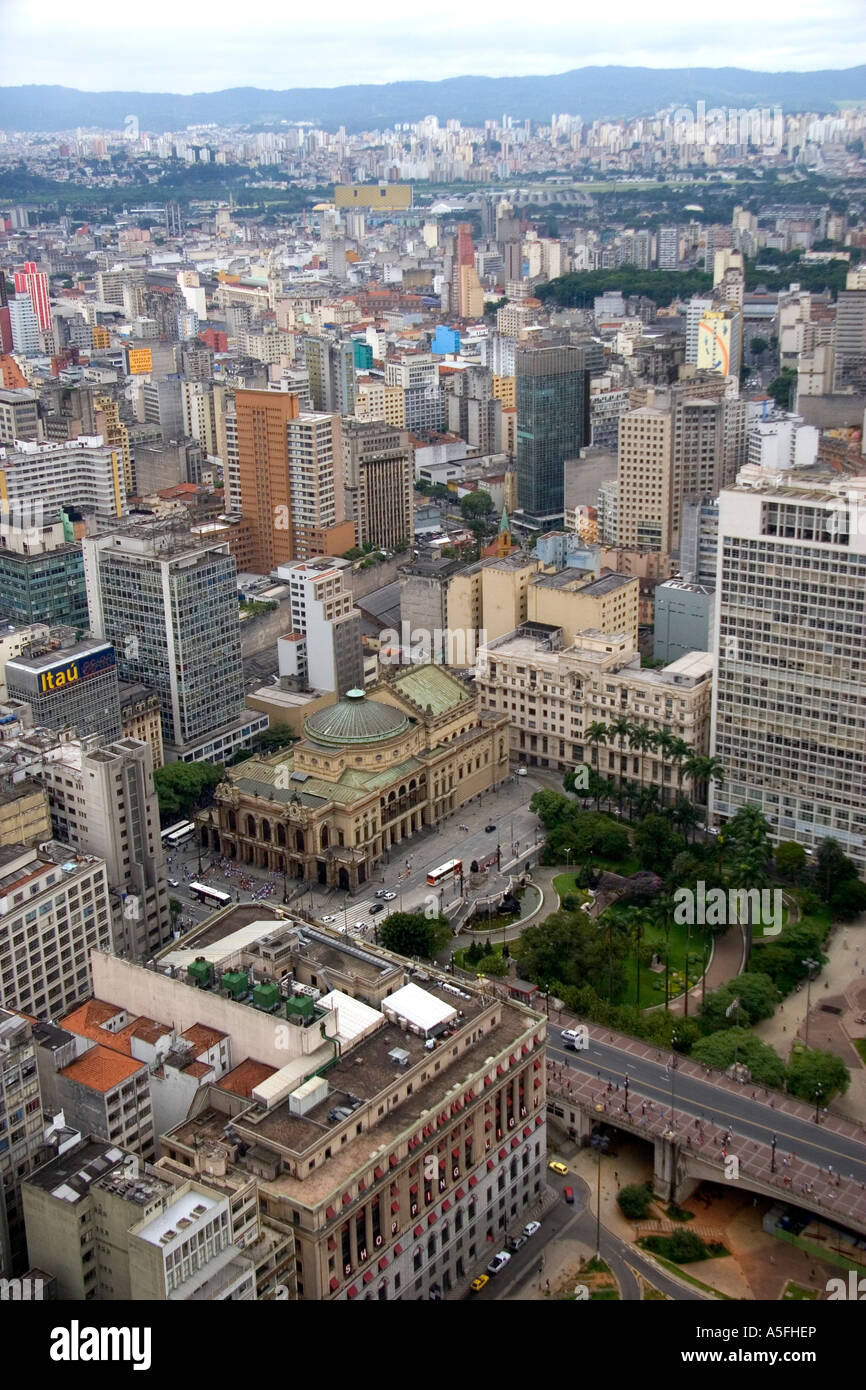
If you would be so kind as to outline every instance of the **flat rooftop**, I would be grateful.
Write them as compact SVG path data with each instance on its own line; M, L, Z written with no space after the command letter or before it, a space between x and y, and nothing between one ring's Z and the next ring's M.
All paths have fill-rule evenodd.
M74 1149L68 1151L36 1170L26 1181L60 1199L73 1204L89 1194L93 1182L109 1174L131 1157L119 1148L107 1142L91 1139Z
M349 1137L326 1162L300 1180L285 1173L266 1185L274 1191L281 1191L308 1206L316 1205L393 1143L442 1100L449 1088L481 1069L488 1058L507 1049L530 1027L530 1018L516 1002L504 1006L500 1024L453 1057L450 1045L454 1034L446 1034L433 1052L425 1049L423 1039L389 1024L354 1050L336 1067L324 1075L335 1088L322 1105L303 1118L290 1115L288 1099L266 1117L266 1126L250 1123L256 1112L248 1111L233 1121L236 1131L266 1147L268 1140L295 1153L298 1142L307 1147L321 1139L331 1128L338 1132L346 1121L329 1124L326 1115L341 1103L338 1087L341 1083L363 1101L371 1100L394 1084L404 1074L386 1054L397 1047L410 1053L410 1069L423 1055L440 1064L440 1070L416 1087L413 1094L359 1135ZM478 1011L495 1001L479 1000ZM360 1066L353 1063L356 1055L363 1058Z

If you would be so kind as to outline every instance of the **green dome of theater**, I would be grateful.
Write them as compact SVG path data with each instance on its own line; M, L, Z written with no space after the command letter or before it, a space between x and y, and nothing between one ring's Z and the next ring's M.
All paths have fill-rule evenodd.
M367 699L363 690L349 690L344 697L334 705L316 712L304 721L305 736L317 744L327 746L368 745L387 741L409 729L410 721L404 713L395 707Z

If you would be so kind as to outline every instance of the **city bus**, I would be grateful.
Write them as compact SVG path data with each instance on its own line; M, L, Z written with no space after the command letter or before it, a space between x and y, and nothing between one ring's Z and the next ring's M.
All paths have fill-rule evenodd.
M202 904L216 908L222 908L228 906L232 900L230 894L224 891L196 881L191 881L188 885L189 892L195 896Z
M185 845L194 839L195 833L195 825L191 822L186 822L177 827L168 837L165 841L166 846L171 849L176 849Z
M161 838L163 845L166 845L172 836L183 831L193 828L193 823L189 821L180 821L161 831Z
M427 883L432 886L435 886L451 875L462 875L462 859L452 859L440 866L429 871L427 875Z

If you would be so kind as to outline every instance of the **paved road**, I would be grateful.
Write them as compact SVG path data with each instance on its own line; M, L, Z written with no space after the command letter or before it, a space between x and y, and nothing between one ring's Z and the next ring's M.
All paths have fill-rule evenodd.
M768 1145L776 1134L778 1158L795 1151L800 1159L826 1169L830 1166L844 1178L852 1175L857 1183L866 1183L866 1142L799 1115L788 1113L780 1107L778 1095L771 1094L776 1101L774 1108L760 1097L752 1100L752 1087L728 1088L688 1074L680 1065L674 1073L674 1112L729 1128L736 1139L750 1139ZM549 1028L548 1057L599 1080L600 1088L609 1082L620 1085L622 1098L626 1075L641 1094L667 1110L671 1102L670 1072L663 1060L636 1056L621 1045L627 1041L614 1035L614 1042L601 1041L591 1032L589 1049L579 1052L564 1049L560 1040L561 1028Z
M560 1195L560 1199L543 1220L542 1229L523 1249L513 1256L505 1271L491 1280L481 1294L471 1296L486 1301L522 1301L545 1280L545 1270L538 1267L545 1254L545 1246L551 1241L571 1238L580 1242L594 1252L596 1243L596 1216L591 1204L594 1199L588 1185L573 1173L564 1178L548 1170L547 1181ZM623 1301L639 1301L641 1297L640 1285L633 1271L638 1270L657 1288L677 1300L700 1301L706 1297L675 1280L638 1250L601 1226L601 1256L618 1280ZM566 1185L571 1186L575 1195L575 1205L567 1205L560 1194Z

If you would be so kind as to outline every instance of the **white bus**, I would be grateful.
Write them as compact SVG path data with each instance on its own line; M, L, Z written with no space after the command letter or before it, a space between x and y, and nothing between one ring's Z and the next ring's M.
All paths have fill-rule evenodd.
M163 845L167 844L170 838L177 833L193 828L193 823L189 821L180 821L161 831L161 838Z
M172 849L176 849L185 845L194 839L195 833L195 825L191 822L183 823L169 835L165 842L168 848Z
M462 875L462 859L452 859L440 866L429 871L427 875L427 883L433 887L451 875Z
M220 908L228 906L232 900L230 894L224 891L193 880L188 886L189 892L205 905Z

